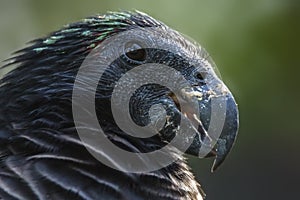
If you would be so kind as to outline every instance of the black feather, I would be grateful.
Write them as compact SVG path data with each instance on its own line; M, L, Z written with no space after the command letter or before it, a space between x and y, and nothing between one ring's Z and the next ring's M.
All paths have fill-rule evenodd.
M85 58L92 49L106 38L118 32L138 27L166 26L165 25L144 14L137 12L125 12L121 13L109 13L105 15L90 17L80 22L71 24L58 31L52 33L46 37L32 41L29 46L15 53L4 67L14 65L15 69L9 72L0 82L0 199L85 199L126 199L130 200L137 199L173 199L195 199L200 196L201 189L186 163L185 159L179 156L177 161L169 166L157 171L146 173L126 173L112 169L102 164L89 154L79 139L74 125L71 105L72 89L75 77L79 67ZM130 140L115 133L116 129L109 124L105 127L109 138L120 146L136 151L154 149L163 145L163 141L155 142L158 138L151 138L154 142L150 144L134 139ZM105 108L99 108L99 112L105 112ZM104 94L99 93L99 99Z

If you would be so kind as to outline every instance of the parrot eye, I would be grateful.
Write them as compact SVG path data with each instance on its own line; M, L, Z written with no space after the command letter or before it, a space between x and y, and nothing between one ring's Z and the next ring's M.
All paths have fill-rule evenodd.
M142 62L146 60L146 51L147 50L143 49L142 45L139 44L135 42L127 42L129 43L125 44L125 50L124 48L125 55L129 60L137 62Z

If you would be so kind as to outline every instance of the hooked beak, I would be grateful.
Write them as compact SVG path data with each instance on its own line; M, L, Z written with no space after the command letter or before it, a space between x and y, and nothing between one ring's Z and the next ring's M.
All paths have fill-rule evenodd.
M226 104L227 102L226 111L226 116L223 128L220 136L215 146L213 151L215 151L215 159L211 170L212 172L216 170L223 162L229 153L233 146L235 142L237 135L239 123L238 114L238 108L236 103L232 95L230 94L227 98Z
M235 142L237 135L239 123L238 114L238 108L233 96L225 86L227 92L223 93L219 93L219 95L211 95L211 90L209 90L207 86L200 86L194 88L194 93L197 94L201 93L201 98L198 98L199 110L200 117L198 118L194 115L186 115L194 125L194 127L197 127L198 133L195 137L192 143L185 153L196 156L203 157L215 157L212 167L211 172L215 171L223 162L229 153L233 146ZM208 130L212 123L219 123L219 120L222 125L220 129L216 131L213 127L211 132ZM204 149L202 148L210 148L204 156L200 156L200 152ZM214 113L217 108L218 111L218 105L220 109L223 109L222 113ZM216 135L214 135L213 131L220 132ZM220 102L219 100L224 103L213 103L216 102ZM179 100L173 98L175 102ZM212 122L213 120L217 121L218 122ZM213 109L213 104L215 104ZM214 143L211 141L214 140Z

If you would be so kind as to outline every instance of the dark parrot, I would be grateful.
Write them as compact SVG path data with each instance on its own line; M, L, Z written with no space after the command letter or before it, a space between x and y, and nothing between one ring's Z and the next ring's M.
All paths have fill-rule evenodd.
M204 198L204 194L198 182L192 173L180 148L170 143L180 133L184 140L179 141L180 144L191 143L184 153L199 156L200 149L206 146L210 149L204 157L216 157L212 170L216 169L223 161L234 143L238 127L238 110L232 94L214 72L213 63L206 51L162 23L143 13L137 12L113 12L87 18L81 21L70 24L46 37L34 40L25 48L17 52L3 67L11 66L15 67L0 80L0 199L11 200L82 199L86 200L99 199L121 199L134 200L139 199L164 200L187 199L192 200ZM79 128L75 126L72 103L74 85L79 68L90 53L107 40L127 31L148 28L149 38L134 34L131 38L139 37L139 42L155 40L149 36L157 30L157 40L161 37L170 45L170 49L147 47L132 41L118 48L122 53L108 65L99 79L94 98L96 118L102 128L106 138L119 148L134 153L147 153L166 147L170 155L176 158L172 163L155 170L131 172L124 171L118 161L125 160L122 156L105 151L104 146L98 153L107 159L114 167L101 162L92 155L77 133L79 129L87 130L92 128L84 124ZM129 108L130 116L135 124L144 127L163 114L155 109L154 104L161 105L167 118L162 128L150 137L136 137L125 132L118 126L113 114L111 100L114 89L123 75L142 64L159 64L166 65L176 70L191 86L190 90L180 89L177 93L159 84L151 83L138 87L129 100ZM208 132L211 120L224 118L220 134L213 146L208 141L214 140ZM212 100L223 99L225 103L225 114L221 116L213 111ZM193 114L193 110L184 111L181 101L188 105L192 98L196 98L199 109L199 117ZM179 132L181 121L195 134L193 138L185 138L185 132ZM157 161L140 159L147 166ZM134 82L124 80L126 85L134 86ZM92 79L87 75L84 80L87 84ZM138 162L128 164L134 167ZM217 103L216 108L224 108ZM181 83L174 81L180 87ZM107 55L104 59L111 58ZM78 109L85 106L79 105ZM172 79L168 83L173 84ZM211 84L217 86L212 88Z

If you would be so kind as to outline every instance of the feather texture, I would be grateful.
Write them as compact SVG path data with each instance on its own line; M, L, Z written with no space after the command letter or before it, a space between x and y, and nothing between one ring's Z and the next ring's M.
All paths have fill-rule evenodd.
M138 27L166 26L141 12L120 12L90 17L76 23L71 24L43 38L32 41L28 47L16 52L14 57L8 60L7 66L13 65L17 67L7 74L0 82L0 199L14 200L79 199L83 200L106 199L125 199L131 200L140 199L173 200L188 199L192 200L202 199L200 186L192 174L183 157L179 156L177 161L169 166L157 171L146 173L126 173L112 169L102 164L89 154L78 137L73 121L71 105L72 89L76 72L86 56L94 47L106 38L118 32ZM116 134L115 128L107 125L106 130L108 136L112 141L133 151L150 148L141 141L131 141L121 135ZM154 149L164 144L160 141L152 144ZM105 112L105 108L97 108L99 113ZM100 100L102 94L97 94Z

